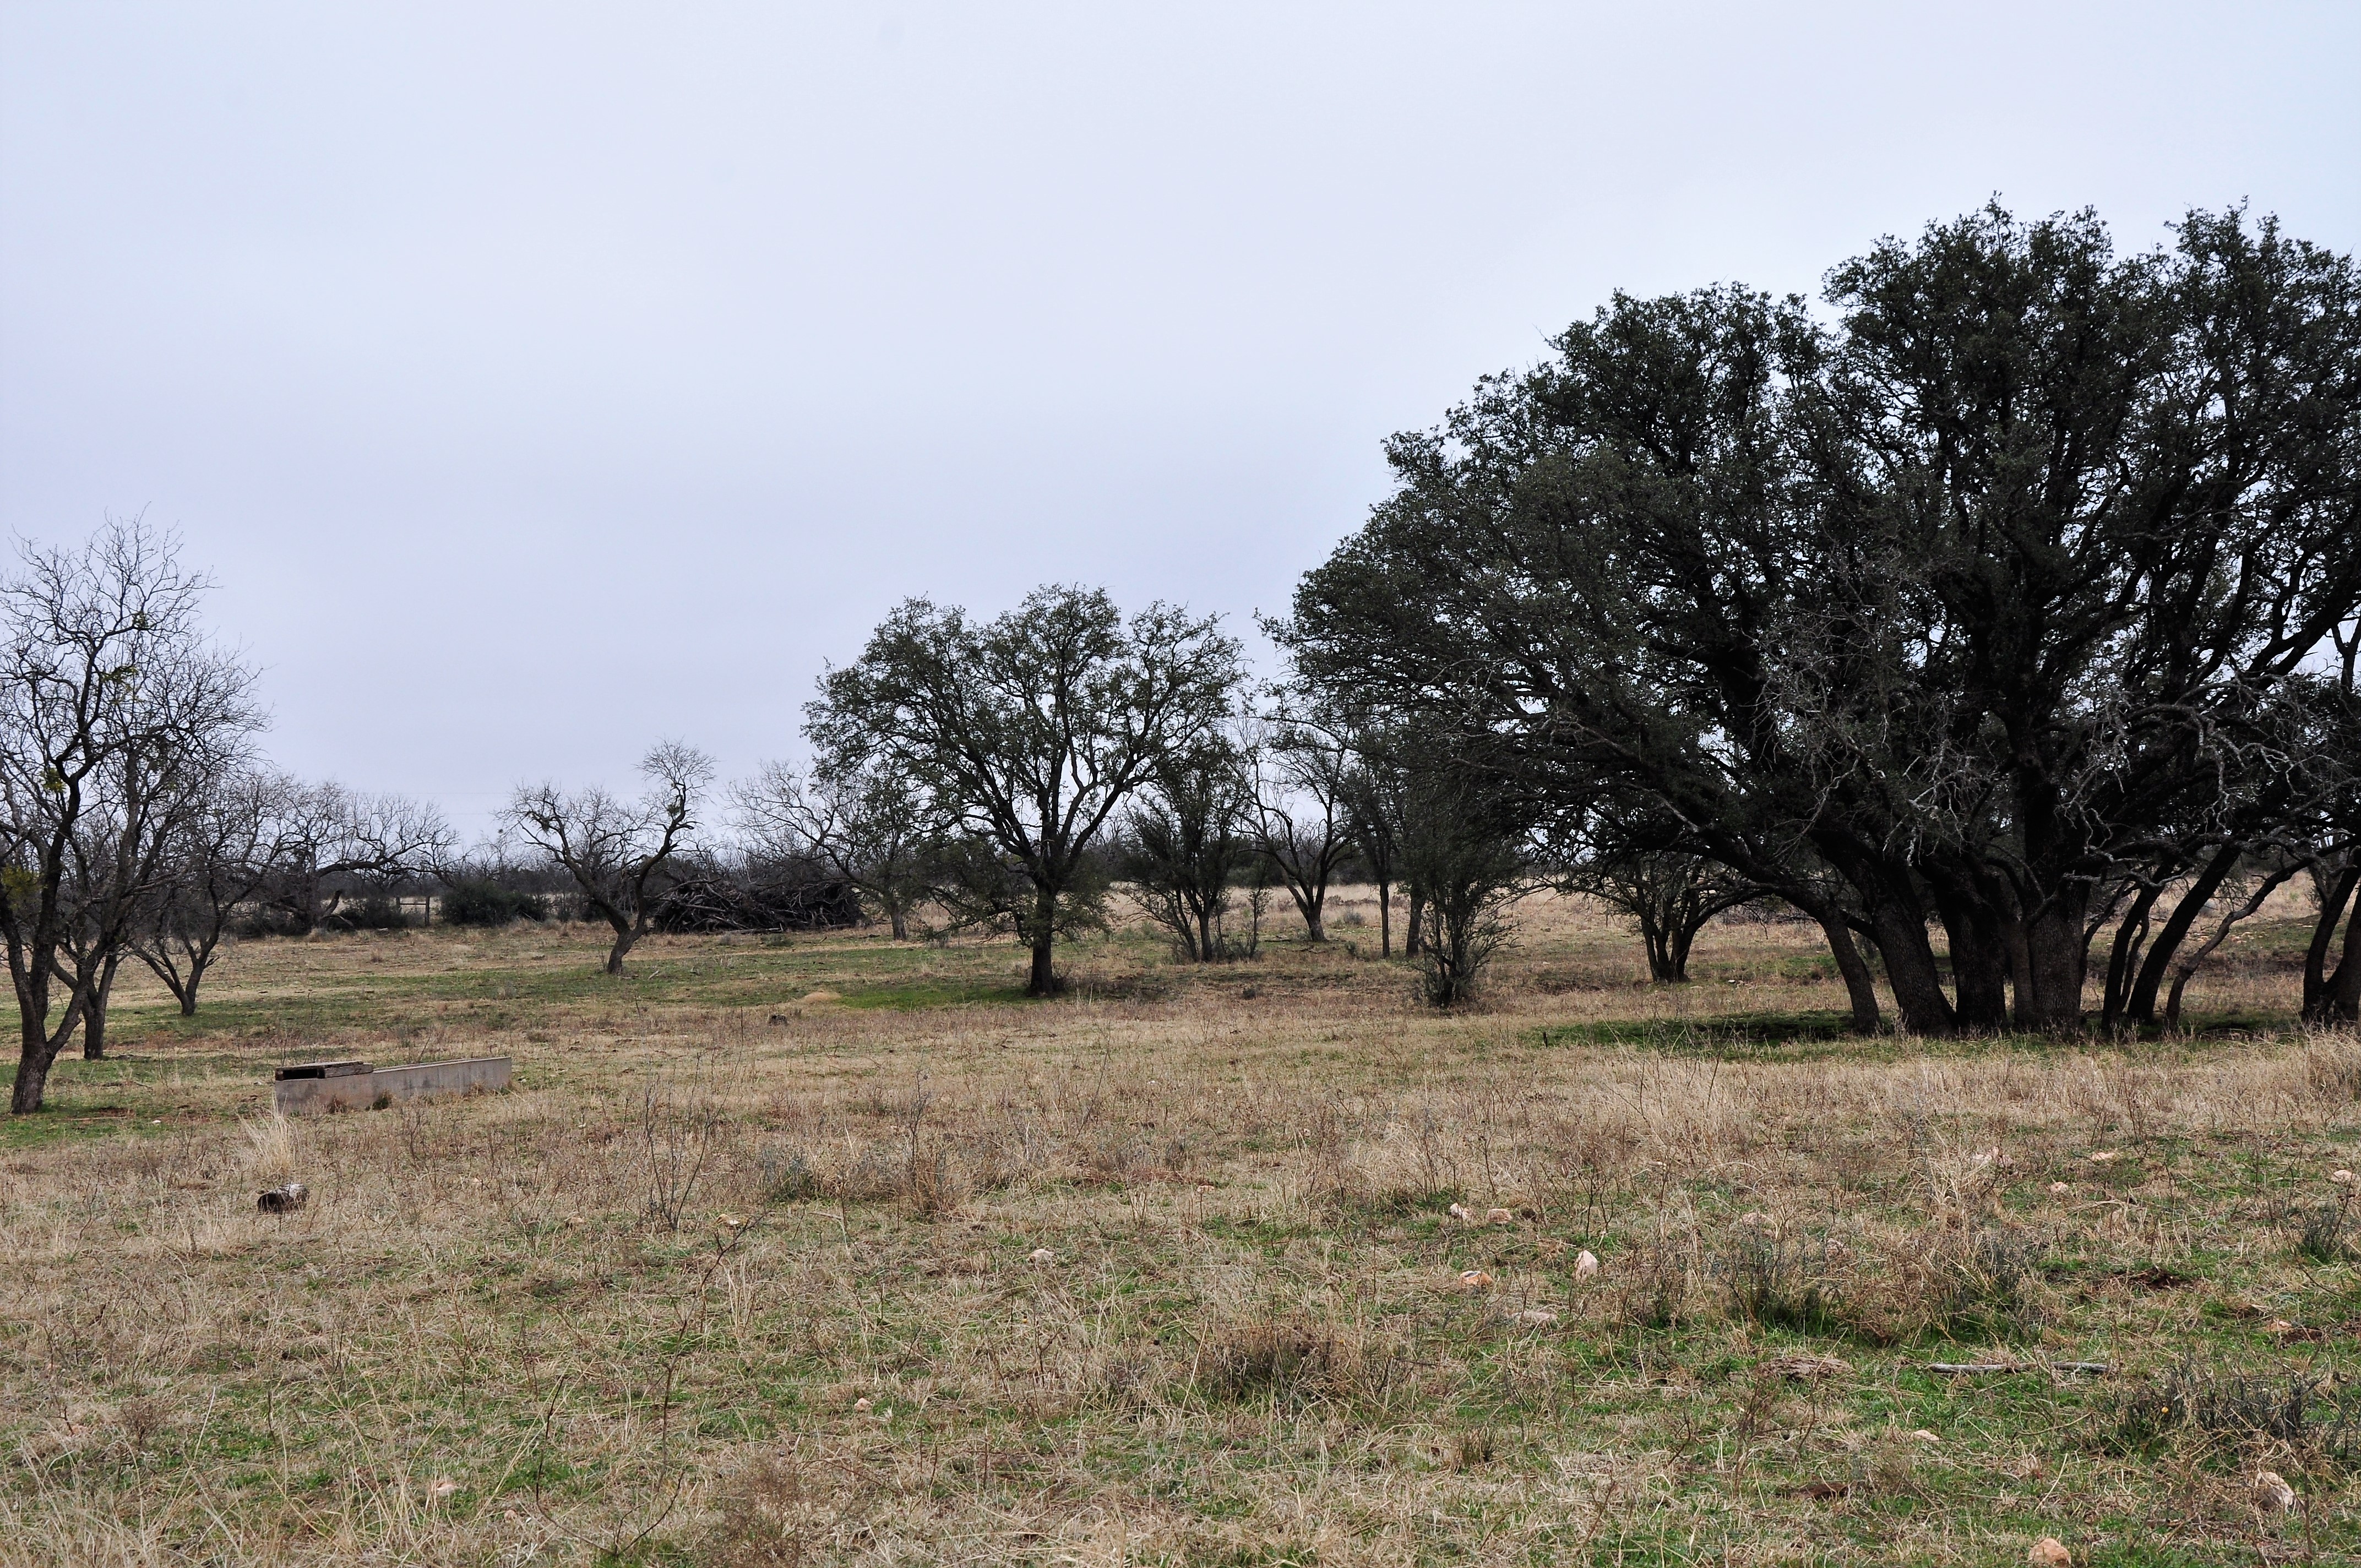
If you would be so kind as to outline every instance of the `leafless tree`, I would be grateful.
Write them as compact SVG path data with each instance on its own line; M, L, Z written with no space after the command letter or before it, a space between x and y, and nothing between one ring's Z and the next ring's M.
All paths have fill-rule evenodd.
M597 785L568 792L553 784L519 787L502 816L503 824L571 877L588 909L613 927L615 937L604 968L610 976L621 974L625 955L646 932L668 868L697 830L701 798L713 775L713 763L704 753L678 742L664 742L650 750L640 765L650 787L637 798L624 798Z
M1251 828L1247 765L1238 748L1218 732L1210 732L1196 744L1160 758L1128 813L1118 867L1134 900L1150 920L1170 933L1189 960L1206 964L1230 956L1238 949L1225 933L1234 882L1259 851Z
M185 1017L196 1014L199 987L238 910L281 872L289 854L290 806L302 798L306 787L285 774L248 768L230 774L182 824L169 847L170 876L134 927L130 950L167 986Z
M432 874L456 853L456 839L436 806L401 795L363 794L327 781L291 789L280 803L276 830L277 850L270 873L259 886L260 894L283 927L300 933L314 929L357 884L380 884L408 875Z
M1313 728L1294 722L1282 714L1273 722L1256 725L1244 752L1252 786L1247 809L1255 842L1296 905L1311 942L1324 942L1324 902L1332 879L1355 851L1350 806L1353 756L1348 747Z
M773 763L732 790L740 827L755 855L776 862L806 858L818 861L872 902L887 921L895 940L908 939L912 916L932 894L940 872L944 824L926 791L906 774L875 762L864 763L823 756L806 776L785 763Z
M78 548L21 547L18 571L0 591L0 925L19 1012L20 1048L11 1109L19 1113L40 1109L53 1059L76 1029L96 1020L95 1048L103 1050L104 994L139 906L155 894L177 826L243 754L261 718L250 702L251 671L207 640L198 614L208 579L180 564L176 541L135 520L112 521Z

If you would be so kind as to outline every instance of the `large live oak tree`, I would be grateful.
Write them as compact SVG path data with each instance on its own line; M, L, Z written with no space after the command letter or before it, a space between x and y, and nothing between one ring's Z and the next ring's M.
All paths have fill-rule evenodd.
M2079 1017L2098 888L2238 828L2245 771L2271 751L2300 674L2352 625L2361 596L2361 304L2351 263L2235 214L2192 214L2169 249L2121 258L2089 214L2023 224L1991 209L1845 264L1828 280L1834 321L1736 288L1613 304L1557 339L1555 357L1529 374L1489 380L1440 428L1391 443L1398 490L1300 589L1286 638L1306 678L1456 727L1467 751L1542 800L1615 787L1643 791L1710 857L1818 917L1850 987L1856 1024L1875 1021L1877 1002L1852 938L1873 939L1906 1027L1933 1033L2006 1023L2064 1025ZM1943 924L1953 973L1948 992L1927 929Z

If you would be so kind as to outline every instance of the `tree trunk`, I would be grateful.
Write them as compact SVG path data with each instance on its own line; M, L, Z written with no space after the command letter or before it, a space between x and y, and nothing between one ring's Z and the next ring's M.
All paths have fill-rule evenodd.
M1391 885L1389 881L1380 880L1378 884L1380 912L1381 959L1389 959L1391 954L1390 916L1391 912Z
M1668 979L1673 983L1688 983L1686 967L1697 936L1712 915L1707 915L1693 922L1676 923L1668 931L1667 954L1670 971Z
M907 910L899 901L886 905L886 910L892 938L896 941L905 941L908 939L907 922Z
M1325 942L1323 913L1325 888L1308 898L1298 898L1298 905L1305 922L1308 942L1316 944Z
M2361 1022L2361 900L2356 900L2356 906L2347 919L2343 952L2338 967L2324 985L2320 1015L2326 1021L2346 1023Z
M2303 981L2302 1016L2309 1021L2322 1017L2327 988L2326 959L2347 904L2361 884L2361 860L2337 872L2323 892L2320 913L2307 953Z
M1999 1030L2008 1025L2008 1001L2004 966L2005 956L1992 912L1971 894L1938 883L1937 905L1949 940L1958 1026L1971 1030Z
M1874 1033L1881 1026L1881 1011L1873 976L1839 910L1826 907L1806 910L1819 923L1848 990L1852 1028L1858 1033Z
M2154 1024L2158 997L2172 960L2182 940L2244 853L2243 846L2235 840L2218 850L2178 903L2147 954L2128 1000L2125 1015L2135 1024Z
M2147 938L2151 912L2161 891L2161 886L2142 889L2119 925L2111 947L2110 963L2103 1007L2103 1026L2112 1035L2122 1024L2137 963Z
M1406 957L1416 957L1421 952L1424 941L1422 918L1424 909L1425 900L1422 891L1412 887L1408 892L1406 901L1406 923L1403 950Z
M1673 931L1659 920L1653 912L1643 909L1637 916L1646 953L1652 983L1671 983L1685 981L1684 963L1685 954L1675 953Z
M20 1014L20 1059L12 1092L11 1109L16 1114L38 1112L43 1106L46 1082L56 1055L79 1021L79 1005L70 1001L68 1015L53 1036L47 1028L49 989L46 981L30 986L20 984L17 991Z
M120 961L120 951L111 951L102 962L100 979L91 1002L85 1008L82 1022L84 1060L97 1060L104 1058L106 1023L112 988Z
M623 972L624 957L635 943L636 933L628 926L616 924L616 936L604 965L604 972L610 976L620 976Z
M2039 1029L2070 1028L2081 1023L2086 955L2083 928L2088 901L2087 884L2075 883L2060 887L2025 923L2028 970L2033 985L2030 998L2019 996L2016 1017L2019 1027Z
M20 1047L20 1058L12 1092L11 1113L23 1114L39 1111L42 1106L50 1061L45 1041L27 1036Z
M1872 907L1871 921L1905 1030L1922 1035L1943 1036L1956 1032L1956 1013L1943 991L1923 916L1914 901L1906 902L1889 894Z
M1053 952L1056 904L1056 893L1047 888L1037 889L1037 900L1031 940L1031 955L1027 994L1038 999L1055 994L1056 981L1053 965Z

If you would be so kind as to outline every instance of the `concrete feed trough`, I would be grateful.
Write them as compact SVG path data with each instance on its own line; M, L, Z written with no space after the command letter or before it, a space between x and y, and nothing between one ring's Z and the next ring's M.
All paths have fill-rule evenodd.
M304 1064L277 1069L273 1096L277 1109L283 1113L314 1113L338 1110L365 1109L383 1103L506 1089L511 1080L511 1059L506 1056L379 1069L366 1062L334 1062Z

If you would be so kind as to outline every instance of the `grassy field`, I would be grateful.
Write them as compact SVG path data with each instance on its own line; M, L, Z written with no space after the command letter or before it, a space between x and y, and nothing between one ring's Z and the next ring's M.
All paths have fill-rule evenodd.
M60 1064L51 1112L0 1129L0 1563L2017 1563L2046 1535L2087 1564L2361 1561L2359 1187L2361 1041L2291 1022L2301 910L2246 932L2192 990L2193 1031L2144 1043L1841 1037L1842 994L1811 927L1725 923L1706 934L1688 987L1646 986L1634 939L1582 905L1535 903L1482 1008L1440 1016L1415 1006L1410 971L1378 959L1364 898L1321 948L1281 936L1256 961L1191 970L1137 931L1074 947L1068 998L1025 1003L1012 946L901 947L874 937L655 940L613 981L582 928L262 941L235 950L191 1021L146 986L118 1003L115 1060ZM518 1065L508 1094L288 1123L268 1110L273 1063L346 1054L385 1063L500 1052ZM258 1215L256 1192L292 1177L315 1194L296 1215Z

